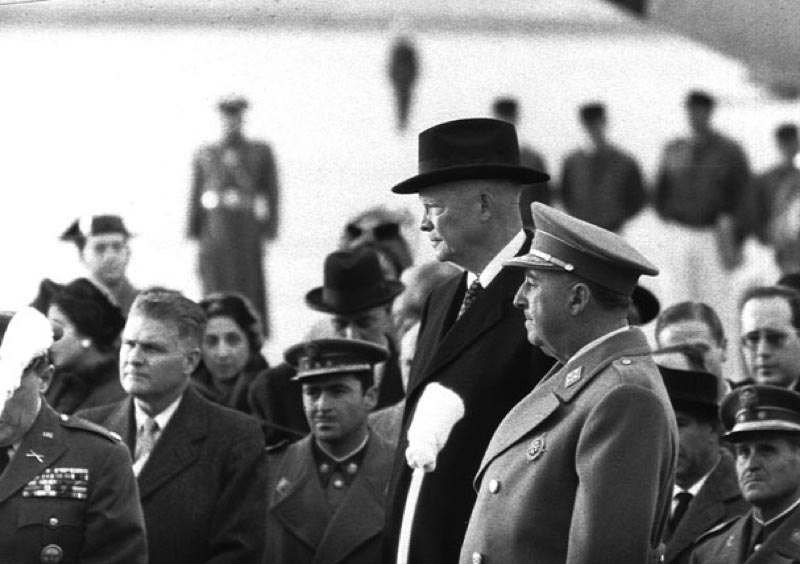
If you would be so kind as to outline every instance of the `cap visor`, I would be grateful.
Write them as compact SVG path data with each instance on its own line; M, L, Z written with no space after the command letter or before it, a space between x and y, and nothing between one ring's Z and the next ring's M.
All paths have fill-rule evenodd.
M532 255L523 255L504 261L503 266L524 268L531 269L554 270L565 272L565 269L542 258Z

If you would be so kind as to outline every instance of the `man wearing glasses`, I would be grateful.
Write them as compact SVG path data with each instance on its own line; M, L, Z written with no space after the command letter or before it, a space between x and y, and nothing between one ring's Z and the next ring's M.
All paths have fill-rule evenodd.
M753 288L746 292L741 302L742 346L749 376L758 384L768 384L797 390L800 379L800 337L798 331L800 320L800 294L791 288L779 286Z

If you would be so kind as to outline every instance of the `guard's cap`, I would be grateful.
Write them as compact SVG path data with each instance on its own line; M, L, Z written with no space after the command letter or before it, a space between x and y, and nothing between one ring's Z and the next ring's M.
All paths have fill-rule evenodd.
M659 369L672 405L675 410L684 410L703 414L715 420L718 416L718 384L717 377L710 373L702 371L681 370L658 365Z
M630 296L637 284L639 276L643 274L654 276L658 274L657 268L621 237L609 231L571 216L539 202L534 202L531 207L536 230L529 253L507 261L503 265L526 268L553 270L572 273L619 294Z
M800 433L800 393L781 387L766 385L747 385L735 389L725 396L720 407L721 418L727 432L723 438L733 443L746 439L749 434L768 432L793 432Z
M303 380L313 377L341 374L348 374L372 371L375 364L385 361L389 356L388 350L381 346L363 341L347 339L318 339L294 345L284 352L284 359L298 371L292 380Z
M580 118L583 123L593 123L606 117L606 109L604 104L599 102L590 102L582 105L579 109L579 114Z
M249 103L247 99L240 95L236 94L229 94L220 99L218 103L218 108L221 112L228 113L239 113L245 110L249 107Z
M687 107L700 107L709 109L713 109L716 103L715 98L707 92L702 90L692 90L687 95L685 103Z
M85 237L111 233L118 233L127 237L131 236L121 217L117 215L105 214L103 215L89 215L76 219L61 236L61 240L65 241L80 242L85 241Z

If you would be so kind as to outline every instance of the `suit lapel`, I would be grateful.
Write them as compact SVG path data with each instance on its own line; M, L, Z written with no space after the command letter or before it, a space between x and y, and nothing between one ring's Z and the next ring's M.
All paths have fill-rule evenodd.
M392 459L388 454L392 449L373 433L368 444L363 464L356 477L327 527L325 534L317 550L314 564L334 564L344 561L351 552L369 540L380 535L384 525L385 515L383 500L386 494L387 478L391 473Z
M25 435L13 458L0 479L0 504L28 482L50 466L68 450L69 446L63 435L58 415L42 399L42 407L32 427Z
M187 386L180 404L166 427L141 471L138 478L138 483L142 500L194 462L199 456L203 441L208 431L208 414L199 397L192 387Z
M274 517L291 533L307 545L314 553L322 540L331 517L331 513L317 474L310 443L311 435L309 435L291 447L281 461L274 493L267 492L269 503L268 511Z
M741 496L736 479L734 464L730 455L725 451L721 451L721 459L691 504L669 543L666 561L670 561L675 556L691 546L700 535L722 521L726 517L725 501Z

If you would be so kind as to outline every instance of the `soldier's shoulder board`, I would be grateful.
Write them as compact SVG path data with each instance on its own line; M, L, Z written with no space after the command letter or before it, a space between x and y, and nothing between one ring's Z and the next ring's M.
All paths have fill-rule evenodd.
M60 419L61 425L68 428L73 429L90 432L103 437L115 443L119 443L122 442L122 438L116 433L96 424L78 417L64 414L60 414Z

